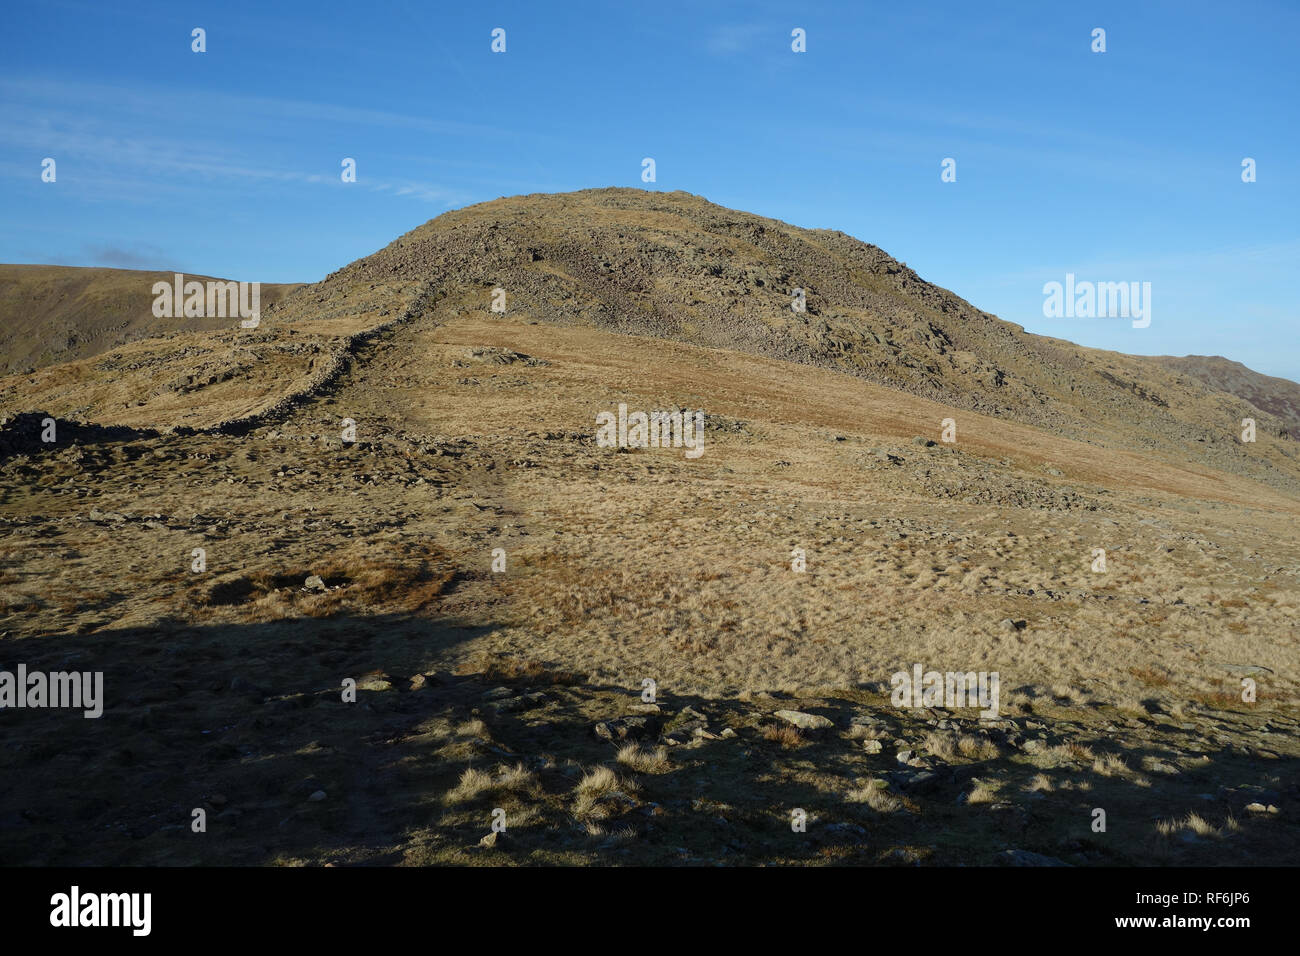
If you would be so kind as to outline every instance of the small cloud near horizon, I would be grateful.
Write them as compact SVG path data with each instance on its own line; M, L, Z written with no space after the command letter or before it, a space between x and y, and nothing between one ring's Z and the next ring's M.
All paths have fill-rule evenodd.
M82 251L93 265L129 269L157 269L159 261L165 258L159 249L132 249L106 245L92 246L87 244Z
M707 48L711 54L725 55L743 52L752 47L756 38L768 29L760 24L736 24L719 27L707 39Z

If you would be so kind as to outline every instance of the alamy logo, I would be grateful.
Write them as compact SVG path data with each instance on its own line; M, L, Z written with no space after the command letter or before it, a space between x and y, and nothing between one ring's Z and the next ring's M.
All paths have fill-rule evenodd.
M86 927L130 927L135 937L148 936L151 931L151 915L152 901L150 893L81 893L78 886L73 885L68 893L56 893L51 898L50 926L67 928Z
M939 707L951 708L981 707L981 717L995 717L999 714L999 672L923 672L923 665L916 663L910 674L906 671L897 672L890 677L893 688L891 700L894 706L902 708Z
M184 274L174 274L174 284L159 281L152 286L154 296L153 315L159 318L196 317L219 318L239 316L242 320L240 326L246 329L257 328L260 322L260 282L245 282L209 280L205 283L195 280L185 281Z
M686 448L685 458L697 460L703 453L704 413L697 410L692 418L691 413L681 411L628 412L626 403L619 403L618 412L602 411L596 415L597 432L596 437L598 447L655 448Z
M103 710L103 672L28 672L25 664L19 664L16 673L0 670L0 710L12 708L65 708L82 709L85 719L101 718Z
M1132 328L1147 328L1151 321L1151 282L1076 282L1074 273L1067 273L1065 284L1051 280L1043 285L1044 296L1043 315L1048 318L1132 318Z

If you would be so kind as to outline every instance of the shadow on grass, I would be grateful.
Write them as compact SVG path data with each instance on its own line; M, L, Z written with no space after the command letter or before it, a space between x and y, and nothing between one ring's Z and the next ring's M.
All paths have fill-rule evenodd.
M455 620L343 614L254 624L125 629L0 643L0 670L104 671L105 715L90 721L74 710L5 710L0 763L0 863L7 865L257 865L273 863L407 864L995 864L1056 859L1072 865L1292 864L1300 851L1300 832L1292 819L1300 768L1291 756L1266 759L1237 745L1205 749L1206 736L1151 722L1120 747L1107 725L1040 717L1045 753L1024 752L1025 717L998 731L964 727L998 748L988 760L928 756L929 712L894 710L880 694L855 691L816 700L664 698L662 712L619 724L637 711L639 688L599 686L532 661L490 661L463 674L431 673L431 663L486 629ZM777 709L807 709L832 719L835 728L783 737L769 732ZM663 773L620 764L617 752L629 743L668 755ZM585 773L601 765L614 769L618 780L586 805L577 799ZM495 849L478 848L496 808L505 808L511 827ZM863 717L882 747L874 754L846 730ZM928 769L903 766L895 757L898 739L930 762ZM451 798L466 771L486 774L481 787ZM1204 823L1158 834L1158 821L1187 821L1192 812ZM344 677L361 683L355 704L341 700ZM874 785L891 797L873 808L862 792ZM1279 814L1245 812L1251 802L1280 805ZM206 833L191 830L195 808L206 811ZM796 808L808 815L805 833L790 828ZM1107 832L1091 829L1097 807L1106 811ZM612 741L592 731L601 722L616 725ZM514 784L501 768L523 768Z

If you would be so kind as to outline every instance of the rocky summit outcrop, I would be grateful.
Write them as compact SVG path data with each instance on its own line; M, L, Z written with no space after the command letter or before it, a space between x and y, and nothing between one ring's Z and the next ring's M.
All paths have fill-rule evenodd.
M336 305L352 290L430 282L438 291L448 315L487 313L496 287L505 290L508 310L546 322L674 340L834 369L963 409L1003 417L1093 443L1150 450L1244 474L1290 490L1300 490L1300 446L1293 445L1295 405L1261 399L1265 389L1228 388L1161 360L1087 348L1024 331L926 280L881 249L837 231L801 229L776 220L720 207L694 195L612 188L506 198L446 213L330 276L295 304ZM1239 439L1242 417L1256 418L1260 437L1255 447L1243 448ZM804 289L805 311L791 308L794 289Z

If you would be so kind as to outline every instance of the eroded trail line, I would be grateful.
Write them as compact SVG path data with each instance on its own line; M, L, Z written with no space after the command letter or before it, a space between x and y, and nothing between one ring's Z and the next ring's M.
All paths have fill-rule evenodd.
M325 365L315 373L304 387L283 396L268 407L246 415L221 422L203 431L230 434L243 434L255 428L280 421L292 411L333 391L358 360L374 354L380 344L390 341L398 329L425 314L437 300L433 281L426 281L400 316L387 322L346 336Z

